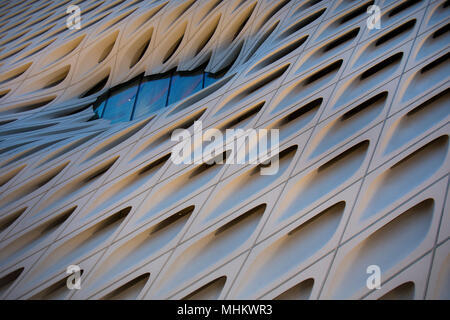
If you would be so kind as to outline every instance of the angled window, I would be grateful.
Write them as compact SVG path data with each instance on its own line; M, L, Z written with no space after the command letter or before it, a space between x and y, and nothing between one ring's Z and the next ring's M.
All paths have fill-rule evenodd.
M131 119L132 113L136 98L138 89L139 80L136 80L128 84L120 87L111 91L109 96L106 102L105 109L103 113L103 118L108 119L113 123L125 121L129 121Z
M189 72L175 73L172 77L171 89L170 92L168 105L173 103L181 100L195 93L203 88L203 81L204 73L201 71L195 71L193 72Z
M134 112L133 118L138 118L147 114L153 113L166 106L167 104L168 95L171 76L170 74L163 75L154 77L150 77L142 80Z
M163 74L153 75L145 77L141 75L126 83L116 86L98 98L94 105L94 109L96 117L111 120L111 123L121 122L133 120L154 113L163 108L186 98L207 87L220 79L225 75L229 68L226 68L215 74L204 71L204 65L192 71L183 71L179 72L171 71Z

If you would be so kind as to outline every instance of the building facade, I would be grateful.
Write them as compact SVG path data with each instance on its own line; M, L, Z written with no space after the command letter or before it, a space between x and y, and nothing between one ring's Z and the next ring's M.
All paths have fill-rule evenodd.
M450 230L449 157L450 1L384 0L357 1L337 0L165 0L3 1L0 5L0 299L448 299L450 295ZM265 147L270 151L269 162L277 167L266 175L267 161L251 161L251 152ZM214 160L243 155L236 163L207 162L202 155L213 146L222 148L211 156ZM180 142L173 137L180 131L188 149L179 162L173 160ZM232 128L244 144L219 138ZM248 135L256 131L256 141Z

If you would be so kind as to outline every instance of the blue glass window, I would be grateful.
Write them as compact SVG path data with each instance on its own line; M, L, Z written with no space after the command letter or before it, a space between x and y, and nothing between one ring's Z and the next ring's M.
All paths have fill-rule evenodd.
M231 66L229 66L225 68L216 73L205 72L204 87L207 87L211 85L222 78L228 71L230 67Z
M111 120L111 123L133 120L154 113L163 108L187 97L212 84L224 76L228 69L215 74L205 72L201 68L188 72L173 72L145 77L139 76L129 82L110 89L109 93L100 96L93 106L97 117Z
M95 107L95 110L94 110L98 118L101 118L103 115L104 108L106 104L106 100L103 100L99 105Z
M133 117L135 119L147 114L153 113L166 106L170 82L170 73L160 78L153 77L142 81L139 92L137 100Z
M210 73L205 73L205 87L207 87L211 85L216 82L216 81L220 79L221 78L217 77L214 75Z
M113 91L110 95L107 101L103 115L103 118L109 119L112 123L131 120L131 117L138 89L138 85L139 81L137 80L129 84Z
M203 72L198 71L193 73L180 73L176 74L172 77L172 81L170 89L169 100L168 105L181 100L195 93L203 88Z

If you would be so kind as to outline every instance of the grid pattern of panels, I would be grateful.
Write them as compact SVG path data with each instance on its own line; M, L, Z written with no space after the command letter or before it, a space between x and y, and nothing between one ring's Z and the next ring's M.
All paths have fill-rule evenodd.
M84 0L78 1L1 1L0 25L0 298L7 299L307 299L450 298L450 284L449 101L450 62L449 42L450 1L334 0L212 0L194 1ZM276 175L255 175L261 165L176 165L170 160L172 131L185 127L193 134L195 120L202 120L203 128L280 129L280 166ZM214 73L231 64L225 76L212 85L151 116L124 123L112 124L106 119L94 119L93 102L106 91L139 75L192 70L208 62L205 71ZM66 267L79 264L83 272L80 291L66 289ZM68 30L66 8L71 4L81 6L82 29ZM368 265L378 265L381 270L381 290L369 290L366 285ZM381 29L367 29L367 8L374 4L381 8Z
M222 71L218 74L213 75L202 71L200 66L197 70L184 72L180 73L174 72L149 76L144 78L141 75L125 83L115 87L97 99L94 105L94 110L98 117L109 119L113 123L138 119L151 114L165 107L194 94L217 81L226 71Z

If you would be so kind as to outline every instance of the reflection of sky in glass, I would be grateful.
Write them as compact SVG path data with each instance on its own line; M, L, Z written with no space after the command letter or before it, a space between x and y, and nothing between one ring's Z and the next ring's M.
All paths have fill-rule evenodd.
M200 71L193 74L177 74L173 76L170 90L169 99L169 104L170 104L183 99L188 96L202 89L203 79L203 73Z
M156 111L162 108L166 105L168 90L170 81L170 75L166 75L164 78L154 79L147 80L142 82L138 96L136 104L133 118L135 119L143 115L151 113Z
M96 109L94 110L98 117L101 118L103 113L104 108L106 103L106 100L105 100L101 102L101 104L94 108Z
M217 76L210 73L205 73L205 82L204 86L205 88L219 80L222 76L222 75Z
M130 84L112 92L109 98L108 98L103 118L110 119L112 123L122 121L126 121L130 120L137 92L139 80L130 83Z
M226 72L220 72L217 74L211 74L202 70L192 71L193 72L170 73L142 78L140 77L130 83L112 91L107 99L97 102L94 107L98 117L108 119L113 123L117 122L133 120L158 111L168 105L181 100L195 93L221 79Z

